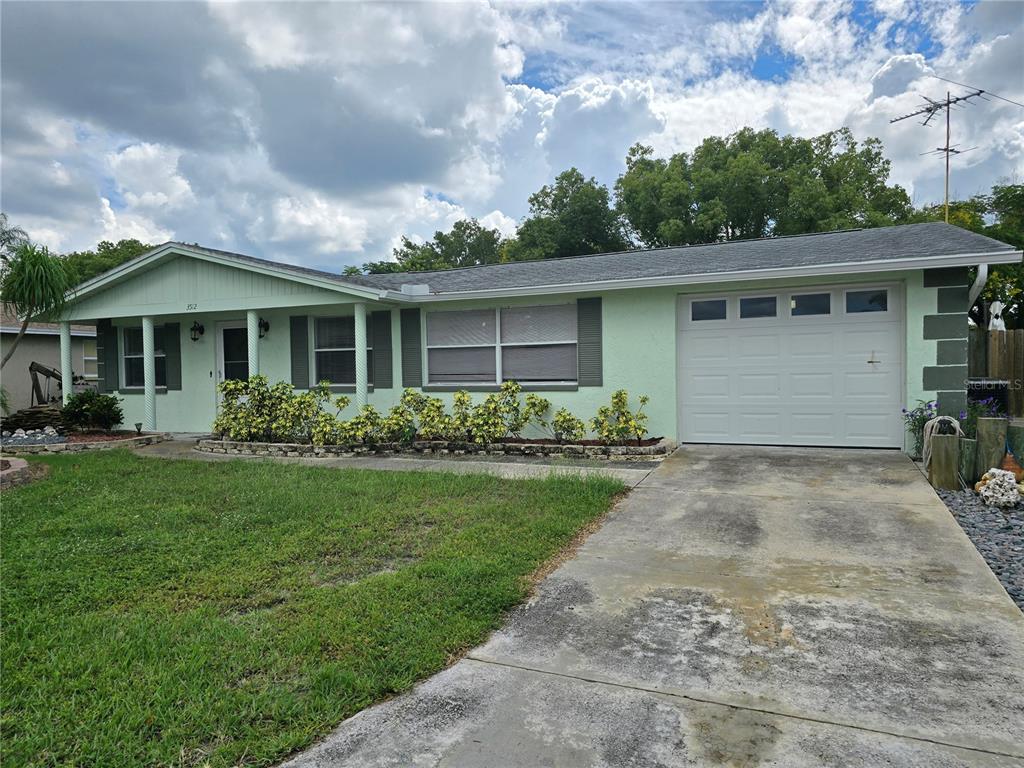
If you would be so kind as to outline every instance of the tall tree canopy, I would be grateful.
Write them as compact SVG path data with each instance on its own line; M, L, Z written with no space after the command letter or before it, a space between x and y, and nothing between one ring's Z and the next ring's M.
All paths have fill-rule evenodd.
M654 247L793 234L889 224L905 219L911 211L909 196L901 186L887 184L891 163L884 157L880 140L870 138L859 144L846 127L811 139L779 135L774 131L745 128L727 137L708 137L691 154L679 153L667 159L655 157L653 148L637 144L628 151L625 171L615 183L617 207L633 237L642 245Z
M465 219L455 223L449 232L436 231L432 240L418 244L403 236L401 247L393 249L394 261L367 262L362 268L367 273L398 272L432 270L497 263L500 259L502 237L498 230L484 227L475 219Z
M615 251L628 247L619 219L611 205L608 189L593 178L587 179L575 167L558 175L553 184L544 186L529 198L530 213L518 227L516 237L506 245L502 260L511 261L534 260Z
M72 286L78 285L104 272L114 268L150 250L152 246L135 239L122 239L115 243L108 241L101 241L94 250L67 253L63 257L65 268Z

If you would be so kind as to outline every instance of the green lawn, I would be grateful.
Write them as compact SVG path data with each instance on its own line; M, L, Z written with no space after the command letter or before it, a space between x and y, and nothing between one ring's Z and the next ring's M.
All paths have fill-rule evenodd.
M505 611L525 597L531 572L570 541L582 526L606 510L623 487L614 480L565 478L511 481L486 476L337 470L251 462L213 463L148 459L120 451L46 458L52 473L43 481L2 493L0 722L4 765L266 765L308 744L349 715L437 671L500 624Z

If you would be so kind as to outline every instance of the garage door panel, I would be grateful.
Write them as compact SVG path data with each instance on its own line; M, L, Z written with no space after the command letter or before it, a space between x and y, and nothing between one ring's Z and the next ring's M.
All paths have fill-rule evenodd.
M695 374L692 378L693 385L690 394L692 398L703 400L730 400L730 383L731 377L725 373L719 374Z
M806 332L794 331L789 338L792 359L804 362L818 362L831 359L834 355L835 347L834 335L832 331L820 332Z
M849 436L866 440L874 438L880 434L886 434L889 429L889 425L892 419L892 414L884 411L872 413L856 413L846 414L844 418L845 431Z
M895 375L891 372L881 371L869 371L867 372L848 372L843 374L843 394L846 399L853 400L864 400L894 402L890 395L893 391Z
M782 415L778 411L741 410L738 414L739 419L738 430L741 437L748 440L767 441L776 439L783 427Z
M720 338L712 336L696 336L688 341L688 356L693 364L717 364L728 363L733 357L728 344L722 346Z
M775 444L897 447L903 443L902 424L899 413L903 387L902 328L898 291L890 289L890 310L877 317L844 315L841 302L832 301L832 314L818 317L790 317L787 291L778 292L780 316L762 321L736 318L737 299L729 299L729 318L706 323L690 320L688 296L680 299L679 352L680 428L683 441ZM841 288L822 288L836 296L841 294Z
M790 388L790 396L796 400L820 399L831 400L835 397L835 388L833 373L808 372L793 372L789 374Z
M791 430L791 435L793 439L815 444L824 444L832 441L836 438L835 415L829 411L819 413L796 413L792 414L789 421Z
M769 400L777 400L780 395L780 375L776 373L740 373L736 375L738 386L737 396L744 399L757 398Z

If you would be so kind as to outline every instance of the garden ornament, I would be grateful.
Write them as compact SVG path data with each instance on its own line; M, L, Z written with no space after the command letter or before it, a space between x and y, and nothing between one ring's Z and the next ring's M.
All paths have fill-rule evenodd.
M989 331L1006 331L1005 323L1002 315L1005 305L999 301L993 301L990 305L990 316Z
M959 421L949 416L940 415L930 420L924 424L923 431L923 447L922 456L925 470L929 467L931 456L931 442L933 435L957 435L962 437L964 434Z

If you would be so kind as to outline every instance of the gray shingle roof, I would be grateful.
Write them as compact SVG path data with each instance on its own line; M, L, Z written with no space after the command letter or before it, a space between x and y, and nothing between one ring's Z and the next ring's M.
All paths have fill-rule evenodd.
M436 271L346 276L269 261L279 268L347 284L382 289L399 290L403 284L429 285L430 294L566 285L604 281L701 276L745 271L754 272L775 269L976 254L1006 256L1016 252L1011 245L942 222L907 225L690 246L640 250L541 261L501 264ZM266 264L265 260L228 252L199 248L242 261Z

